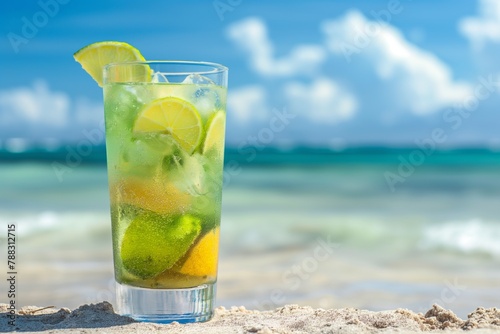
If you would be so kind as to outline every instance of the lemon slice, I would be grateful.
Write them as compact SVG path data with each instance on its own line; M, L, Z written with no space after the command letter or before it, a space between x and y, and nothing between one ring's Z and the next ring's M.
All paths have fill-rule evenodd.
M136 133L163 133L170 134L187 153L191 154L199 145L203 134L202 121L200 115L194 106L185 100L173 97L167 97L155 100L145 105L140 112L132 130Z
M137 49L130 45L123 42L105 41L91 44L77 51L74 55L74 59L81 64L84 70L102 87L103 81L103 69L105 65L116 62L137 61L145 61L145 59ZM150 81L151 77L150 75L151 71L148 65L134 66L132 72L129 67L128 70L114 75L120 82L143 81Z
M179 272L183 274L195 276L216 276L217 272L218 251L219 243L219 227L205 234L192 249L188 258L181 268Z
M188 207L191 199L189 195L179 190L176 186L171 183L166 184L150 179L131 177L127 177L111 185L111 201L115 204L128 204L133 206L160 214L171 214L180 213Z
M224 142L225 122L225 113L222 111L218 111L208 120L206 134L203 146L203 154L215 149L222 159Z

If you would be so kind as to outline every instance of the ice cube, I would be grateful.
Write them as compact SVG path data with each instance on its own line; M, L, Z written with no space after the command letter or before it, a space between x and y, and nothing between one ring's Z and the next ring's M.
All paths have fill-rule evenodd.
M195 106L203 119L207 119L210 115L212 113L216 110L216 106L218 103L219 97L216 92L209 88L200 88L195 91L193 95L192 100Z
M168 79L163 73L159 72L155 72L152 77L152 83L168 83L169 81Z
M131 141L131 142L124 146L121 156L121 160L120 165L130 168L131 171L137 174L145 174L143 175L151 174L153 169L154 170L161 166L161 162L162 156L159 152L149 145L148 146L148 142L141 139L135 139Z
M145 100L149 98L147 92L142 91L137 87L122 85L112 85L105 88L105 103L106 125L108 131L116 131L120 132L132 128L135 119L139 109L143 104Z
M180 174L175 183L178 188L183 192L188 193L193 196L200 196L205 194L205 185L203 164L202 160L204 157L196 153L191 156L186 154L176 161L177 167Z
M206 77L196 74L190 74L182 83L182 97L186 99L196 107L205 122L211 114L217 110L224 108L222 101L225 100L223 95L221 94L222 88L216 85L213 81Z
M185 84L208 85L215 85L215 83L210 79L204 76L197 74L191 74L187 76L182 83Z

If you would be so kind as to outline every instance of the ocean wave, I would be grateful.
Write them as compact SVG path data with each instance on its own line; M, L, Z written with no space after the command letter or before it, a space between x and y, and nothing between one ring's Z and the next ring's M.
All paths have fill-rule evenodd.
M54 237L68 236L68 238L80 236L102 230L104 234L111 228L109 214L108 212L67 212L43 211L35 213L19 213L13 212L0 214L0 221L6 225L15 224L16 234L19 238L25 240L38 237L50 233L55 234ZM5 239L7 235L0 235L0 239Z
M222 246L223 251L231 253L238 249L246 251L269 251L286 248L307 247L320 238L328 237L345 247L354 248L362 252L368 250L372 253L376 248L380 251L399 252L423 251L427 253L446 252L462 254L484 255L496 257L500 257L500 222L475 219L464 221L452 221L432 224L418 223L412 220L393 219L384 221L375 217L342 217L323 219L316 217L318 221L314 224L305 224L294 221L292 215L281 214L281 219L268 213L265 216L273 218L274 224L259 223L255 225L255 221L265 221L261 213L257 218L250 216L247 220L239 218L239 214L225 214L223 220L225 240ZM92 244L110 244L111 225L108 211L47 211L27 213L13 212L0 212L0 224L6 228L8 224L16 224L16 236L23 245L34 249L41 245L50 245L56 242L70 245L83 239L92 240ZM0 240L6 239L7 234L0 234Z
M456 251L463 253L481 253L496 256L500 256L500 222L488 222L478 219L474 219L467 221L454 221L437 225L429 226L425 227L423 233L423 239L420 246L425 249L440 249Z

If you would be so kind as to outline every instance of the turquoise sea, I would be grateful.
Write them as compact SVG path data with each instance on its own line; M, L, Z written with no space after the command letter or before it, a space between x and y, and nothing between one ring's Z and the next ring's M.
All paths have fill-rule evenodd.
M500 306L500 153L485 149L444 150L425 152L418 149L384 148L356 148L337 151L326 149L297 148L285 151L276 149L247 151L227 150L226 160L218 291L218 305L244 305L248 308L267 309L290 303L326 308L339 307L355 307L375 310L401 308L424 311L435 302L464 316L479 306ZM7 225L15 223L17 236L18 305L63 306L73 308L84 303L113 299L113 289L110 226L104 148L96 147L87 155L70 156L71 148L63 147L52 151L36 150L14 153L0 150L0 241L5 246ZM6 247L2 245L1 257L6 256ZM6 286L2 279L0 290L5 291Z

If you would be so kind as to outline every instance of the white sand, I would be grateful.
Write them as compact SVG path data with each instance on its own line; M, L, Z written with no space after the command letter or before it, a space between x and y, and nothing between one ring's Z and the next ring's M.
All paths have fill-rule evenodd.
M135 322L129 318L120 316L114 313L111 304L103 302L98 304L84 305L72 311L65 309L42 308L31 306L23 308L16 313L16 327L8 324L8 305L0 303L0 332L21 331L25 333L38 333L42 332L59 333L144 333L155 332L185 334L201 333L206 334L243 333L255 334L288 333L321 334L336 333L413 333L418 332L445 333L500 333L500 310L479 308L470 314L466 320L460 319L452 312L436 305L425 314L417 313L403 309L377 312L355 309L333 309L327 310L291 305L265 312L247 310L243 307L234 307L229 310L218 308L214 317L210 322L182 325L176 323L167 325Z

